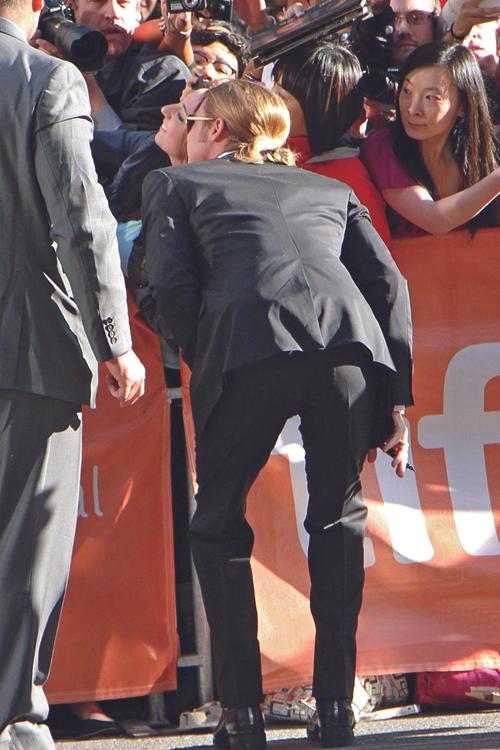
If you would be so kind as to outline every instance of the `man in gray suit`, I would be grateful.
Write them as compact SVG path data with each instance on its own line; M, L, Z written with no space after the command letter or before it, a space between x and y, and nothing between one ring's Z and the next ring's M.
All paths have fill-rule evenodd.
M96 179L89 146L92 128L86 84L75 67L32 48L27 42L36 27L43 0L0 0L0 186L0 730L0 747L28 750L54 747L49 730L43 723L49 710L42 686L47 676L70 563L78 503L81 447L81 403L93 403L98 359L108 368L107 385L122 407L135 402L144 391L144 368L132 351L124 287L115 240L115 225Z
M407 284L371 223L367 211L344 183L289 166L292 154L281 147L288 134L289 116L283 101L257 84L234 80L209 90L195 111L186 111L188 165L151 172L144 182L143 205L147 266L156 299L161 332L174 337L192 369L191 396L196 433L197 508L190 526L191 545L211 632L217 690L224 709L222 722L213 739L217 747L235 750L264 750L266 743L259 705L263 696L255 601L250 564L254 533L245 518L246 494L269 455L288 417L299 414L306 459L309 499L305 525L310 537L308 556L311 585L311 608L316 627L313 691L318 705L318 721L311 723L309 735L329 748L352 743L354 719L351 705L356 657L355 635L363 585L363 533L366 514L359 477L365 456L378 445L395 452L393 466L400 477L406 468L408 434L401 414L411 402L411 321Z

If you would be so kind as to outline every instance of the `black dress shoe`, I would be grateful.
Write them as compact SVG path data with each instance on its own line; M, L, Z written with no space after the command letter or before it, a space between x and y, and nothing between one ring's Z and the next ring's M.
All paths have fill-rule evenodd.
M95 737L114 736L121 734L121 728L113 719L106 720L87 718L81 719L80 726L79 738L83 739L87 739Z
M308 739L321 742L322 747L335 748L350 746L354 740L354 733L355 719L350 700L343 699L326 701L318 700L315 713L308 723L307 734Z
M231 709L223 708L221 719L213 734L213 745L220 750L266 750L266 737L264 729L264 723L260 706Z

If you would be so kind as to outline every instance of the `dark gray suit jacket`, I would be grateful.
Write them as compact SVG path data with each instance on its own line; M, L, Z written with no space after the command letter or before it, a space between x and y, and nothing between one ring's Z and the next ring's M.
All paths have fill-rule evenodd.
M299 169L272 164L254 165L221 158L191 165L154 171L144 181L143 206L148 272L158 305L159 322L165 335L173 334L192 370L191 392L196 426L201 431L222 390L225 373L284 351L332 349L355 341L365 348L390 386L392 404L411 404L411 318L407 285L382 240L373 228L368 213L346 184Z
M123 278L120 271L115 235L116 226L96 177L89 146L92 130L86 83L73 65L53 58L29 46L18 29L0 16L0 76L2 93L0 97L0 388L21 390L78 403L90 403L92 396L92 375L96 369L96 360L107 360L128 350L131 344Z
M96 79L109 104L122 121L126 128L149 131L158 129L163 121L160 107L178 102L187 81L191 76L189 68L176 56L143 44L132 44L127 51L117 57L97 73Z

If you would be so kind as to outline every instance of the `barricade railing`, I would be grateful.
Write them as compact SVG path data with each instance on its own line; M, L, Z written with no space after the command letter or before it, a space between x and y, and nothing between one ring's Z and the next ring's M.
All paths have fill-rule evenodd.
M383 455L362 474L369 515L365 552L366 577L365 596L358 637L358 670L364 674L500 667L497 626L500 590L491 583L499 578L500 556L500 309L497 296L500 273L500 229L480 230L471 238L467 232L394 241L393 255L410 285L414 323L415 405L409 412L414 475L408 473L402 482L392 476ZM170 556L156 546L157 530L172 543L166 484L168 447L158 453L157 443L168 446L164 423L167 406L152 390L162 388L159 350L156 363L147 369L151 400L138 409L146 427L139 427L139 418L118 424L116 412L98 415L95 430L87 418L85 430L84 501L70 585L48 693L54 703L161 692L172 688L177 657L174 602L174 572ZM296 422L289 422L274 452L250 493L247 516L257 536L252 561L259 612L259 633L266 690L310 681L313 627L309 611L305 532L302 523L307 500L303 459ZM195 586L196 654L180 656L179 665L198 666L201 701L212 697L209 639L201 601ZM113 553L140 565L143 577L132 576L123 589L100 593ZM99 554L90 555L94 542L87 530L89 518L98 530L109 516L111 499L117 515ZM185 377L183 385L186 437L192 472L194 444ZM136 323L145 352L156 344ZM144 604L143 592L150 587L154 606ZM123 523L133 524L133 534L121 537ZM124 612L134 612L131 623L121 609L120 596L125 598ZM141 591L137 602L130 588L134 583ZM124 655L134 668L123 669Z

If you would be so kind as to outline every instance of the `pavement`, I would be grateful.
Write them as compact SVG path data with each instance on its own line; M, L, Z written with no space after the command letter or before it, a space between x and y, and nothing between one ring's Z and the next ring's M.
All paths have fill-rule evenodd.
M371 721L363 720L358 724L353 750L436 750L500 750L500 710L489 710L470 713L428 713L397 719ZM57 750L170 750L196 748L212 748L211 735L203 732L187 734L168 729L165 735L143 738L102 738L90 740L61 740L56 743ZM266 726L269 750L319 750L319 744L306 741L304 726L287 726L274 724Z

